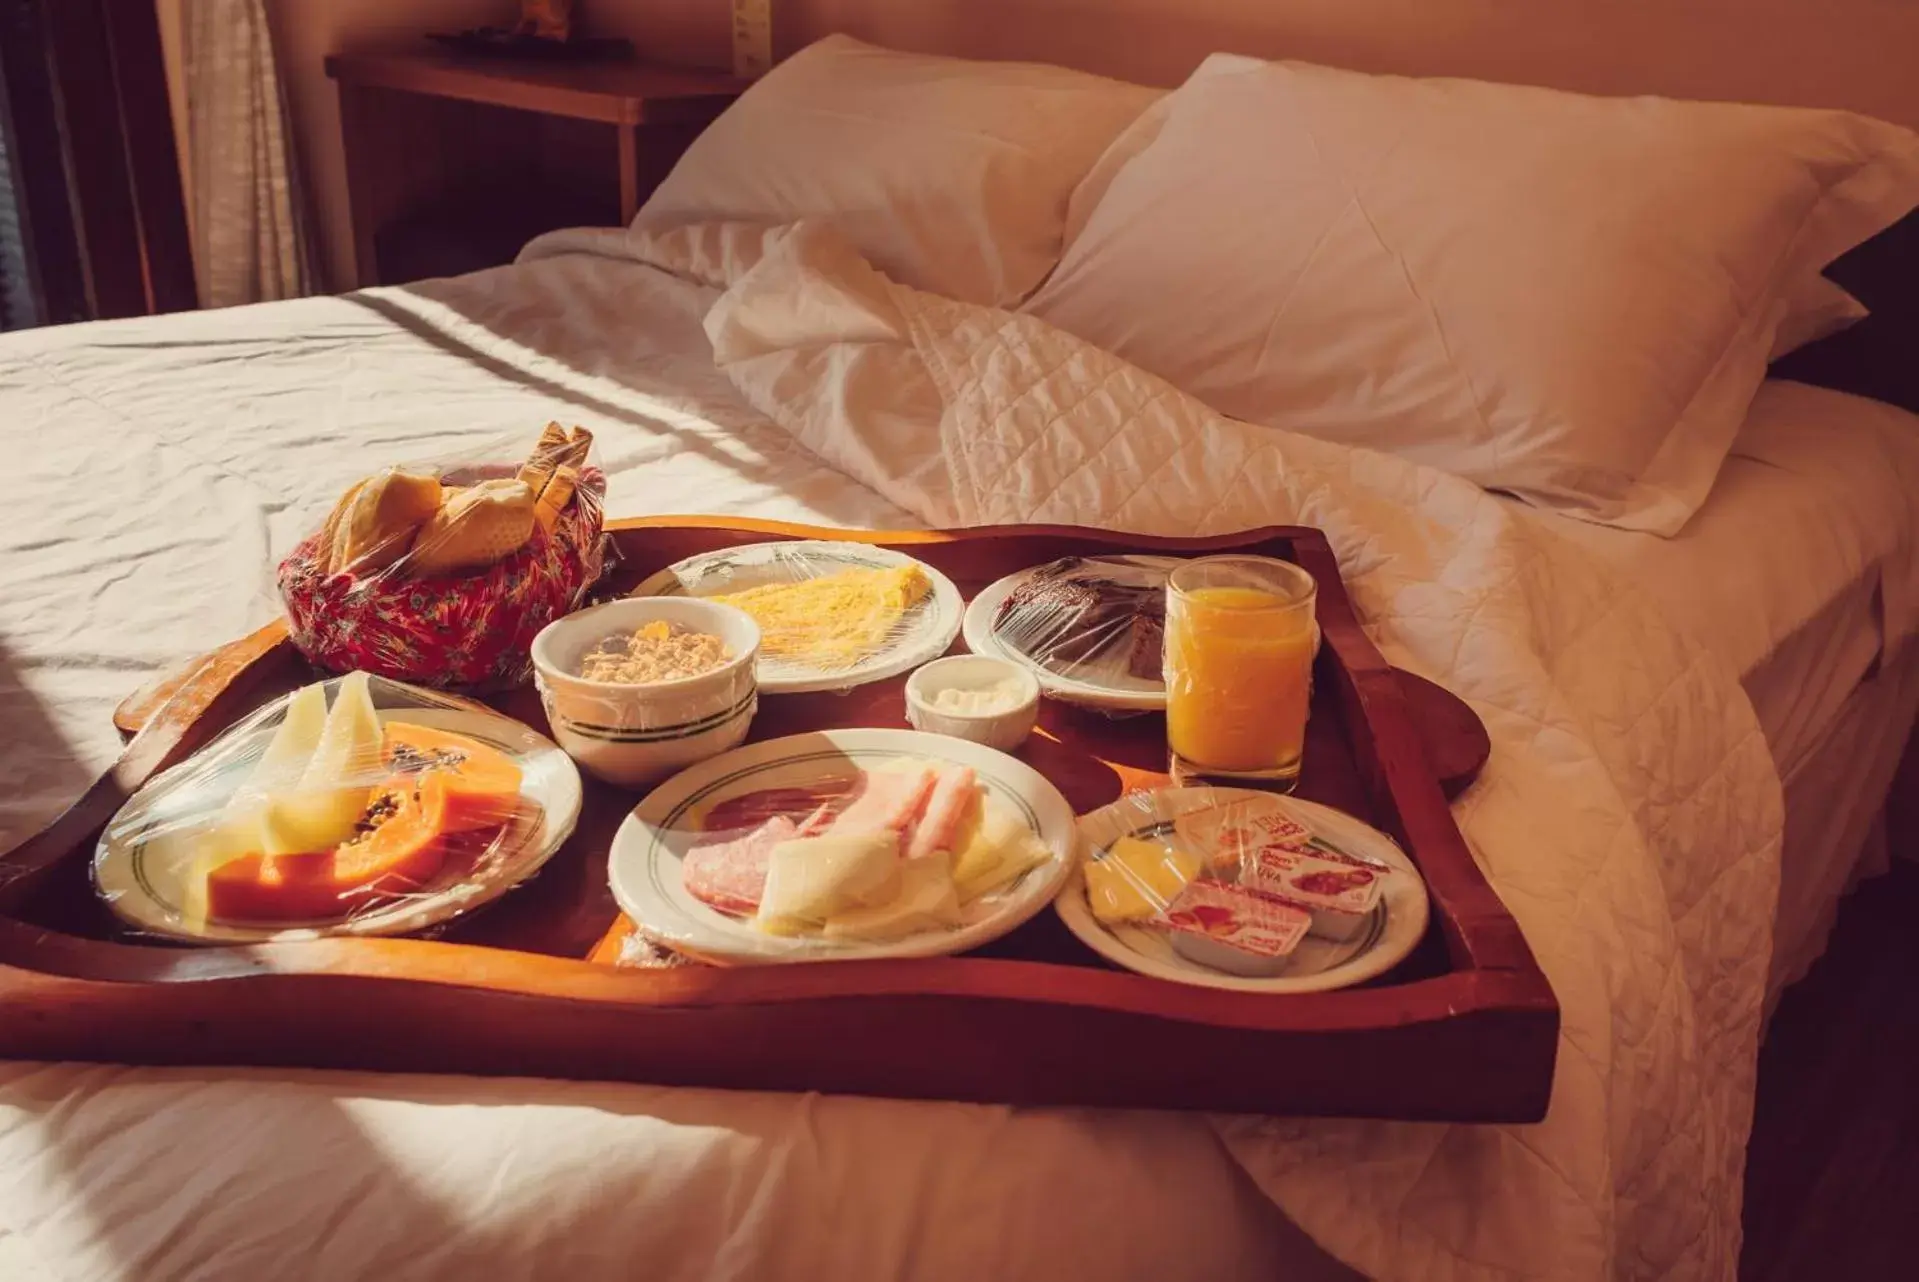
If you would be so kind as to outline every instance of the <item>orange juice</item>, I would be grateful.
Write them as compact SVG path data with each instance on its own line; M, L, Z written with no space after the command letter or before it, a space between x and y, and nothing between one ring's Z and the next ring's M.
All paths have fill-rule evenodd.
M1311 576L1288 563L1240 557L1194 561L1175 573L1169 589L1165 642L1168 735L1176 772L1290 780L1299 772L1310 699L1311 667L1316 643Z

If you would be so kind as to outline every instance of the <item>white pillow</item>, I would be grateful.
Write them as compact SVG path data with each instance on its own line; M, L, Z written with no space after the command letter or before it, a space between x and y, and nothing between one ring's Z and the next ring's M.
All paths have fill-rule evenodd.
M1848 292L1824 276L1816 274L1789 287L1785 296L1787 311L1781 322L1768 355L1769 361L1775 361L1805 345L1845 329L1868 315L1868 309Z
M1869 310L1848 292L1816 271L1793 283L1785 294L1787 310L1768 356L1769 362L1778 360L1799 348L1847 328L1869 315ZM1168 94L1149 105L1105 151L1072 194L1068 210L1066 240L1069 244L1076 239L1118 173L1156 138L1175 100Z
M907 285L975 303L1013 306L1028 294L1058 262L1068 199L1095 159L1160 92L1078 72L1039 65L981 62L889 51L831 35L779 64L702 133L639 212L635 225L658 230L711 219L782 223L813 217L829 222L887 274Z
M1074 233L1061 264L1027 309L1131 360L1236 417L1399 453L1599 523L1673 534L1704 498L1763 374L1783 322L1797 317L1787 342L1835 322L1805 320L1835 300L1814 281L1820 267L1919 204L1919 135L1848 113L1647 99L1609 99L1471 81L1406 79L1217 55L1114 145L1073 203Z

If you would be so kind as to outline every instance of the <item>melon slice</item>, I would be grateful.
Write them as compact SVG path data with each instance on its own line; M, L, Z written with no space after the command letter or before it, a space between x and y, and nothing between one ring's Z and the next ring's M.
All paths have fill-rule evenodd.
M466 736L411 723L394 721L384 725L381 752L387 767L400 776L438 777L443 798L441 815L444 828L449 834L511 823L521 808L522 771L509 755Z
M301 779L319 746L328 718L324 684L316 683L297 690L289 699L283 719L268 747L249 776L248 789L266 792L293 786Z
M209 875L227 862L260 850L262 821L274 792L298 783L320 741L328 715L324 686L315 682L291 694L280 724L262 755L222 809L212 827L195 837L179 856L191 861L184 882L187 892L182 914L190 925L204 925L207 913L203 890Z
M214 860L259 849L261 819L273 794L296 787L319 744L328 717L324 686L312 683L290 696L282 721L266 749L224 807L216 831L210 832L203 842L203 858Z
M295 789L270 792L261 820L261 853L275 855L327 850L351 837L373 791L371 781L381 771L381 728L371 700L367 673L353 671L342 680L318 742Z

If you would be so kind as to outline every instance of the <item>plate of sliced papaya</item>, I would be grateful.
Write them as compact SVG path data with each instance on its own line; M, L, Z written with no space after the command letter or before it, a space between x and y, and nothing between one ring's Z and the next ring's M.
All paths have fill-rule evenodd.
M157 776L128 801L101 835L92 865L95 890L120 920L137 931L191 943L258 943L333 935L395 935L425 930L488 903L534 874L570 836L581 810L581 781L572 761L552 742L521 723L464 699L357 672L301 688L247 718L186 761Z

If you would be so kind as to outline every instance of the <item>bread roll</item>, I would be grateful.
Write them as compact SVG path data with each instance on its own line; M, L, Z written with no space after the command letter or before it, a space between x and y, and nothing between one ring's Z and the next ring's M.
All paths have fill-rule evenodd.
M352 490L337 509L329 571L335 573L373 574L388 568L408 553L420 528L438 511L442 502L442 488L438 478L391 470L367 479Z
M531 538L535 522L536 497L531 487L517 479L497 479L449 492L445 502L426 524L415 541L405 569L417 577L477 570L514 554Z

